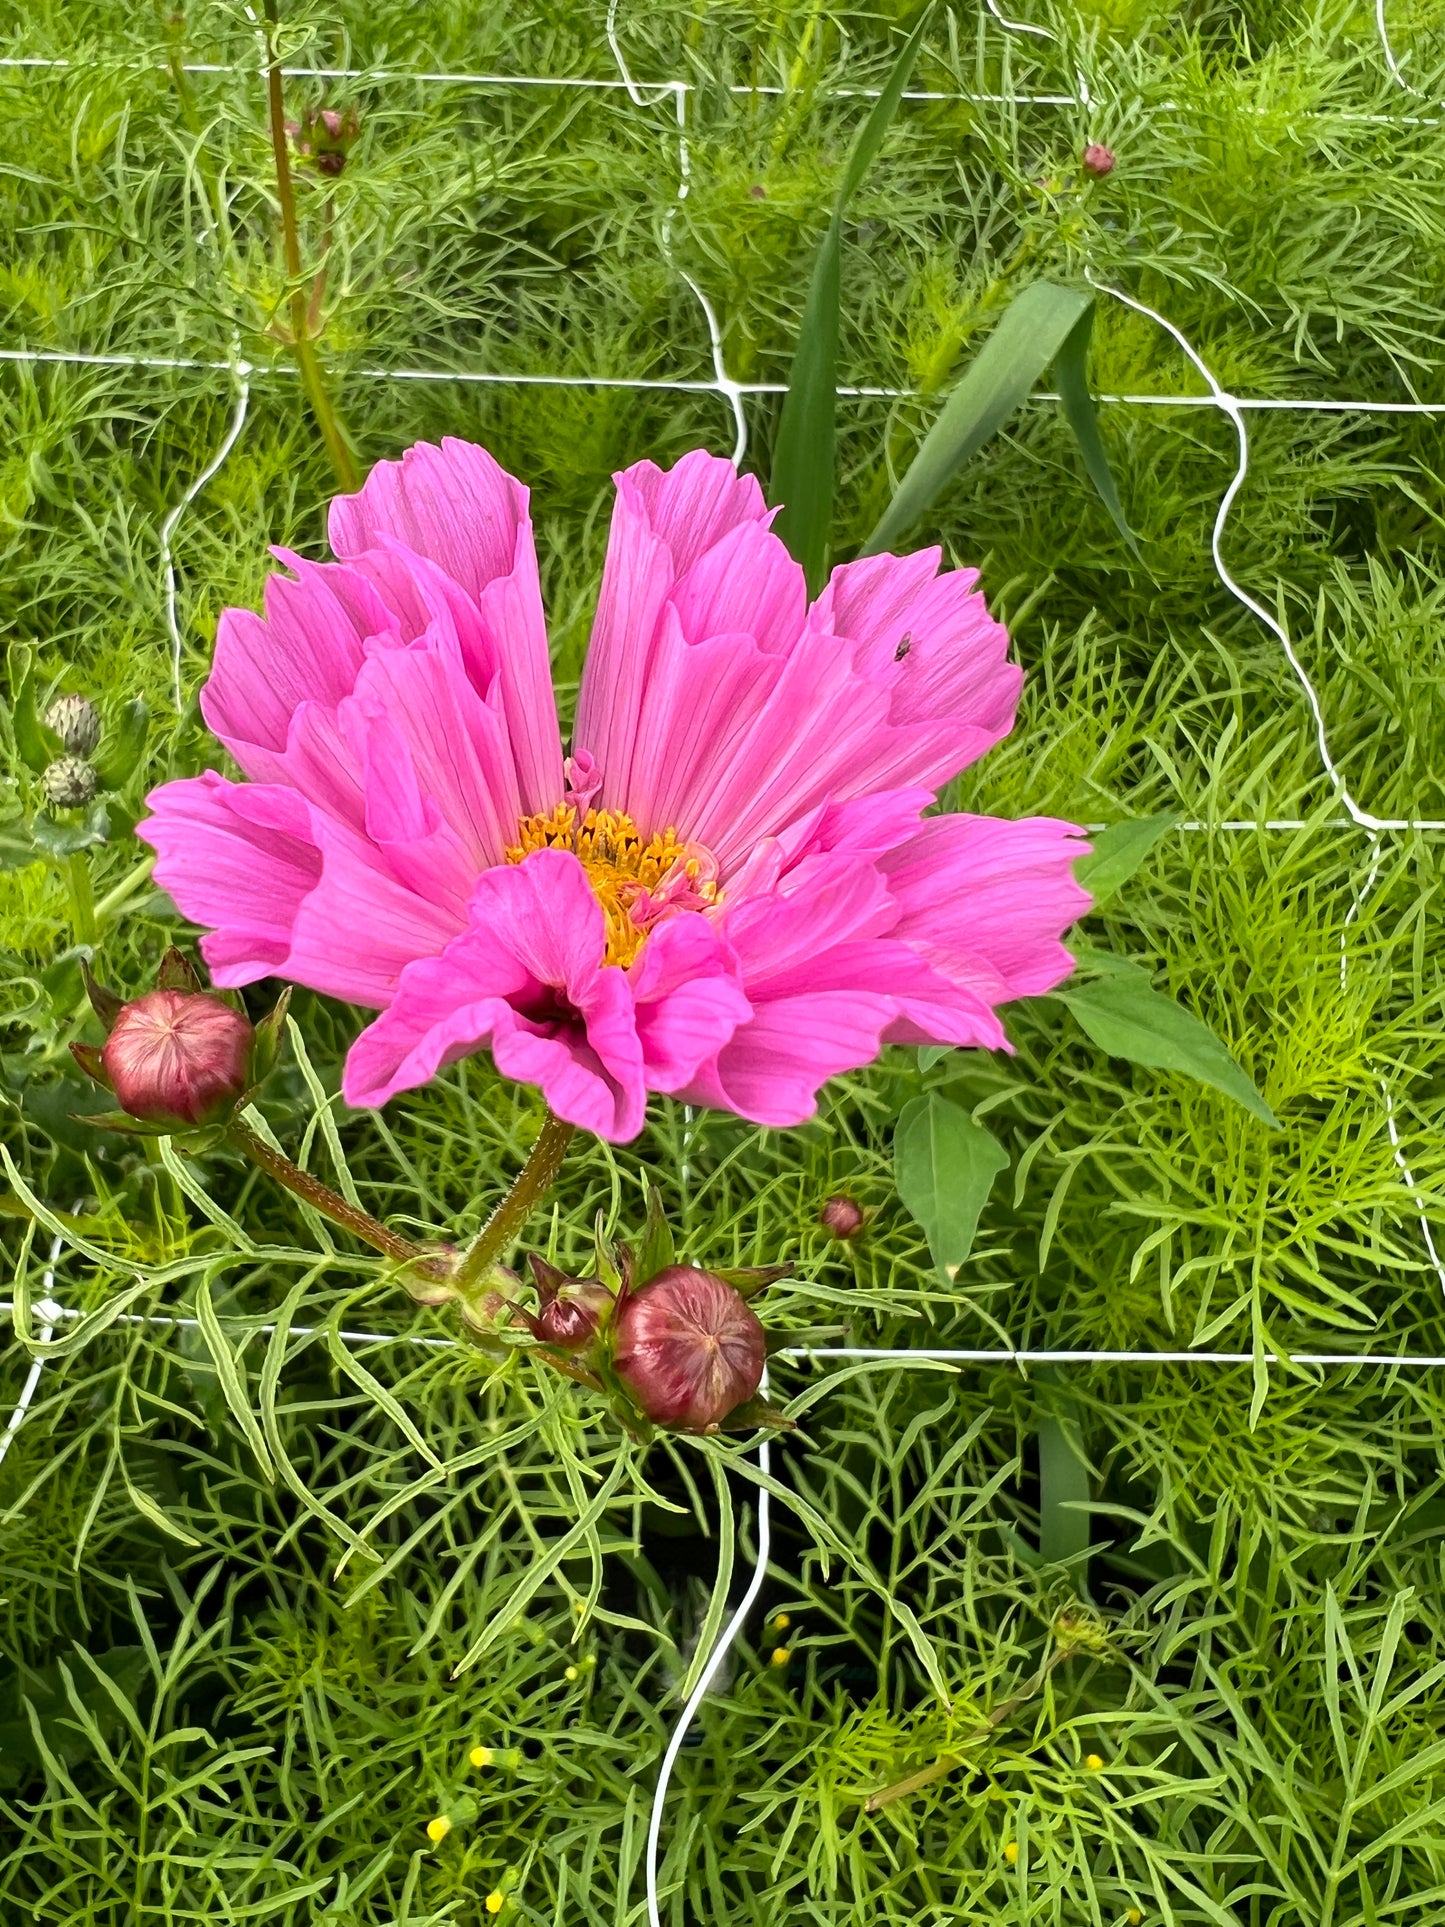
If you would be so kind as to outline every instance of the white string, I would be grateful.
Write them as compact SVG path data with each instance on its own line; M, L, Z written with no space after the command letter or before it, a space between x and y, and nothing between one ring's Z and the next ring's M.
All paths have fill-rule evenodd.
M43 1295L34 1308L41 1319L40 1344L49 1345L56 1326L68 1313L49 1296L54 1288L54 1270L62 1244L61 1236L57 1233L52 1240L47 1269L43 1275ZM4 1459L29 1409L39 1385L44 1363L43 1357L38 1356L33 1359L16 1403L0 1436L0 1462Z
M235 382L236 400L229 426L211 459L196 476L161 524L159 540L164 575L166 620L170 640L173 700L178 713L185 706L182 682L183 640L178 617L177 583L172 544L176 529L183 515L216 475L234 448L246 421L249 402L251 365L239 356L229 365Z

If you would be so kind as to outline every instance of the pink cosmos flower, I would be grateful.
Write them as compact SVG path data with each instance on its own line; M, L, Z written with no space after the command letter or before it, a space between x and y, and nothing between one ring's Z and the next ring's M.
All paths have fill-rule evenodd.
M155 875L186 916L210 929L201 946L217 984L236 987L273 974L380 1012L349 1051L342 1088L351 1105L376 1106L484 1047L505 1075L537 1084L558 1116L617 1142L636 1135L653 1091L781 1127L810 1117L824 1082L871 1061L887 1041L1008 1048L997 1006L1054 987L1072 968L1060 934L1089 905L1070 868L1086 848L1070 823L922 813L943 784L1009 732L1022 678L968 571L938 574L939 550L844 563L810 608L802 572L774 533L757 481L699 449L665 472L647 461L622 472L570 756L562 748L526 493L481 447L450 439L376 466L360 492L331 506L332 564L275 551L292 575L269 578L264 614L226 610L201 708L247 780L209 772L156 789L141 833L158 851Z

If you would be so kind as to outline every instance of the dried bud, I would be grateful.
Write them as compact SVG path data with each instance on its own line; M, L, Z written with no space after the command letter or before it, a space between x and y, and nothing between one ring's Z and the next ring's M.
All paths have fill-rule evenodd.
M1097 178L1103 178L1113 171L1116 161L1114 153L1108 146L1098 143L1089 143L1084 150L1081 163L1087 173Z
M63 748L70 757L86 758L96 749L100 736L100 719L94 707L84 696L72 693L59 698L45 714L46 726L59 738Z
M93 800L98 787L97 771L80 756L66 755L53 762L45 770L40 782L47 801L55 808L72 809L83 807Z
M299 157L313 165L319 173L335 178L343 172L349 152L360 134L359 115L354 107L341 111L330 108L307 107L300 123L288 122L287 129Z
M612 1295L598 1279L572 1279L534 1254L529 1259L539 1298L539 1313L527 1321L537 1341L562 1350L575 1350L588 1343L595 1334L600 1320L613 1304Z
M248 1088L254 1031L246 1017L210 994L161 989L147 993L121 1008L99 1060L121 1108L132 1117L154 1123L190 1129L221 1120Z
M821 1211L819 1221L821 1225L833 1237L841 1241L852 1240L863 1229L866 1221L862 1208L852 1199L844 1195L836 1195L829 1198Z
M699 1433L719 1424L757 1392L766 1361L766 1343L762 1325L738 1292L715 1275L690 1266L669 1266L621 1305L616 1315L613 1369L647 1418L660 1425Z

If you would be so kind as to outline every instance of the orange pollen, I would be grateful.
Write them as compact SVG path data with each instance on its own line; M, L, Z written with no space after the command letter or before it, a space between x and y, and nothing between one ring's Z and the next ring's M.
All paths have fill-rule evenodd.
M552 810L524 818L519 825L519 841L504 852L508 863L519 863L538 849L555 848L572 851L582 864L605 919L607 935L605 964L626 967L636 958L652 926L671 908L707 908L721 901L711 858L699 845L686 843L672 827L644 839L630 815L620 811L589 810L579 825L575 807L562 802Z

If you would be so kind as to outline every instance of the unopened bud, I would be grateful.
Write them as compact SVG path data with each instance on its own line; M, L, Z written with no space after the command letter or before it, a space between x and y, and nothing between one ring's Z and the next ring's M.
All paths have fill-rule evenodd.
M60 697L45 714L46 726L59 738L63 748L70 757L87 758L96 748L100 737L100 719L93 705L83 696L73 693Z
M55 808L68 809L82 808L94 799L98 786L97 771L80 756L66 755L51 763L42 774L41 785L47 801Z
M220 1120L248 1088L254 1030L247 1018L211 994L156 989L123 1006L101 1053L101 1064L122 1110L139 1120L191 1129Z
M829 1198L821 1211L819 1221L823 1228L839 1241L846 1241L856 1237L863 1228L866 1221L862 1208L851 1198L840 1194Z
M647 1418L660 1425L699 1433L719 1424L756 1394L767 1358L763 1327L740 1294L720 1278L691 1266L670 1266L656 1274L644 1288L624 1301L615 1320L614 1371Z
M595 1278L571 1278L533 1254L529 1259L538 1293L540 1311L527 1321L537 1341L562 1350L575 1350L589 1342L597 1330L600 1320L613 1303L612 1294Z
M1103 178L1113 171L1116 161L1113 151L1106 145L1099 143L1089 143L1083 151L1082 162L1085 171L1096 178Z
M354 106L343 111L330 108L307 107L300 123L287 122L287 129L299 156L313 165L319 173L335 178L343 172L349 152L360 134L359 116Z

